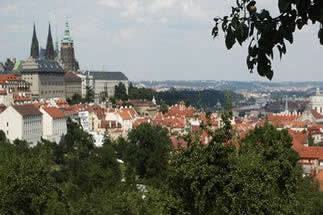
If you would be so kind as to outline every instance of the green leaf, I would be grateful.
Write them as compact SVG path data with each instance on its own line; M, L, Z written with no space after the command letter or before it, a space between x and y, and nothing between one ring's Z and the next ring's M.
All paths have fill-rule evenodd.
M214 39L215 38L218 36L219 29L218 28L218 24L216 24L212 31L212 35Z
M229 25L227 32L226 38L225 41L227 49L230 50L232 48L236 41L235 38L234 32L232 30L231 26Z
M290 42L291 45L293 42L293 33L290 31L285 31L284 34L284 38Z
M291 8L291 3L287 0L279 0L278 3L279 9L282 14L284 12Z
M318 34L318 38L320 39L320 44L323 45L323 30L321 27Z
M272 80L273 76L273 70L271 69L266 72L266 77L270 80Z

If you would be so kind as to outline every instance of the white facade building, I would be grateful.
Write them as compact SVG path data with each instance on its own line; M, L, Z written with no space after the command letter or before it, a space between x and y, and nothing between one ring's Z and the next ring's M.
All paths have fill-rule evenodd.
M95 97L99 97L102 93L106 94L109 97L114 97L115 93L115 88L119 83L123 83L125 85L126 91L128 94L129 82L129 81L127 77L121 72L117 72L99 71L86 71L87 81L90 87L92 87L94 91Z
M84 131L88 131L92 130L92 127L89 118L89 112L87 111L82 111L78 113L79 121L80 119L80 124L82 127Z
M45 107L39 110L43 113L43 119L42 123L43 127L43 138L50 141L54 142L59 143L61 139L67 132L67 126L66 117L64 113L59 109L56 107Z
M323 95L321 95L320 90L318 87L316 90L316 95L311 97L310 100L310 105L311 109L312 109L321 114L323 114Z
M19 139L24 140L31 143L35 145L41 140L42 132L42 114L37 108L30 104L26 104L24 105L16 105L10 106L0 114L0 129L4 131L7 137L10 141L14 141L15 139Z

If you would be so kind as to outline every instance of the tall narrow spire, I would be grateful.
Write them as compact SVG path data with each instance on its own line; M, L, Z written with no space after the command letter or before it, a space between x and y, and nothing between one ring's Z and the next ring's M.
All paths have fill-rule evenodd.
M288 101L288 97L286 94L285 101L285 112L288 113L289 112Z
M39 45L36 33L36 28L34 23L33 32L32 41L31 48L31 52L30 56L35 59L38 59L39 57Z
M54 45L53 46L53 41L51 33L51 26L49 23L49 27L47 41L46 49L45 58L48 60L54 60L55 56Z

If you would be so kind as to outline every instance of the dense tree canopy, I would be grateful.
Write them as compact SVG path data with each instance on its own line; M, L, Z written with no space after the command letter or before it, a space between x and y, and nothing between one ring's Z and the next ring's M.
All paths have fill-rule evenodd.
M43 140L32 148L26 141L16 140L11 144L6 138L1 131L0 154L0 204L1 214L93 214L134 215L143 214L152 215L159 214L163 215L236 214L322 214L323 202L323 194L317 191L317 186L311 177L302 177L302 170L298 164L298 155L291 147L291 138L286 130L280 131L267 124L252 131L240 142L232 138L230 120L233 114L225 109L222 114L225 127L209 133L212 137L209 145L202 145L199 133L187 136L188 147L172 151L168 131L158 126L143 124L132 130L127 139L121 138L115 141L106 136L103 147L96 147L93 142L93 138L76 123L68 120L68 132L59 144ZM230 108L229 102L223 107Z
M160 178L165 177L167 170L168 163L169 159L170 149L170 141L167 129L162 128L159 126L153 126L150 124L143 123L135 129L130 132L128 136L129 140L125 149L125 154L124 158L126 162L128 162L130 166L134 167L138 176L143 179Z
M256 0L237 0L235 5L232 8L232 13L226 16L214 18L215 25L212 31L213 37L217 37L220 29L225 33L225 43L227 48L230 49L238 42L241 46L244 42L249 41L247 64L248 68L252 73L256 66L258 74L271 80L273 76L272 63L274 56L274 50L276 47L281 59L281 56L287 53L286 42L293 43L294 39L294 35L297 30L302 30L305 25L314 24L318 24L320 28L318 35L320 43L323 45L323 2L320 0L276 0L280 14L274 18L267 9L257 9Z
M155 95L156 97L156 93L153 89L147 88L140 88L134 87L132 83L130 83L129 90L129 99L138 99L147 100L151 101L152 100Z
M182 148L180 152L172 155L167 183L170 194L180 202L180 207L171 208L177 214L238 214L317 214L322 206L322 195L314 189L314 185L310 178L303 178L301 168L298 164L298 155L291 147L291 138L286 130L280 132L267 123L264 127L258 127L247 135L237 149L235 143L223 144L221 135L226 132L215 133L210 144L202 145L196 140L190 143L188 148ZM312 202L318 202L317 206L313 206Z
M163 92L158 92L157 95L157 100L161 103L165 102L165 103L169 105L173 105L178 103L183 100L186 104L189 104L197 108L202 109L215 108L218 103L222 105L225 103L226 94L224 91L212 90L195 91L189 90L181 90L171 89L171 90ZM243 99L243 96L235 93L233 93L232 96L232 102L235 103Z

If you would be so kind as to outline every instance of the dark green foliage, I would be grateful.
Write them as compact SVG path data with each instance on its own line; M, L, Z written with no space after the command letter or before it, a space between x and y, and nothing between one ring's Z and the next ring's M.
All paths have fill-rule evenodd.
M248 68L252 73L256 66L259 76L263 76L271 80L273 76L272 63L274 56L274 48L279 52L280 58L287 52L286 47L287 40L291 45L294 40L294 34L297 30L300 30L311 21L314 25L316 23L321 26L318 35L321 44L323 44L323 35L322 31L323 17L323 3L319 0L278 0L278 7L280 12L279 16L275 17L271 16L270 12L266 9L258 10L257 9L255 0L237 0L235 5L232 8L232 13L229 15L222 18L218 17L214 18L215 25L212 31L212 34L214 38L218 36L220 29L225 33L225 42L227 49L231 49L237 41L241 45L248 40L249 44L247 62ZM220 24L222 28L218 28Z
M25 150L21 150L25 145L16 141L15 145L2 142L0 146L0 202L1 214L46 214L52 206L50 204L54 195L55 197L56 204L59 204L62 210L68 209L66 200L61 190L50 173L50 168L42 157L42 156L27 148Z
M162 112L164 114L168 112L168 105L163 102L160 106L160 112Z
M93 88L89 86L86 86L86 92L85 101L86 103L90 103L94 101L95 94Z
M175 152L170 149L170 141L167 130L157 126L143 124L131 131L128 140L121 138L115 141L106 136L103 146L99 148L93 144L93 138L72 121L68 120L68 133L59 144L43 140L37 145L31 148L26 141L15 140L13 144L8 144L4 133L0 134L0 214L92 214L135 215L142 214L153 215L158 214L165 215L172 214L176 215L251 214L305 214L314 215L322 214L323 198L315 181L309 177L302 178L302 170L298 164L298 154L291 149L291 138L285 130L279 131L268 124L251 131L237 148L237 143L231 136L231 123L230 99L227 99L222 115L224 127L208 134L213 137L208 145L201 145L198 136L188 139L188 147ZM118 163L117 158L125 161Z
M126 151L124 156L124 160L129 163L130 166L135 168L137 173L140 178L147 179L162 177L166 175L169 157L170 149L170 140L168 136L168 131L164 129L159 126L153 126L149 124L142 124L130 132L128 136L129 141L126 147Z
M79 94L75 94L71 97L73 98L68 98L67 101L69 104L70 105L79 104L83 102L82 96Z
M213 90L193 91L189 90L177 90L173 89L165 92L159 92L157 93L157 97L158 101L162 101L169 105L171 105L179 103L180 101L184 101L189 104L197 108L214 108L218 102L224 105L226 96L225 97L225 92L221 91ZM244 96L237 94L233 93L232 96L232 102L237 102L244 98L242 97Z
M176 206L171 209L177 214L272 214L318 214L321 210L323 199L312 180L308 178L303 178L301 168L298 164L298 155L291 147L291 138L286 130L280 131L276 130L272 125L267 124L263 127L258 127L247 135L238 149L232 144L222 145L224 139L217 132L214 133L213 140L209 145L202 145L198 142L191 142L189 148L181 149L180 153L173 154L170 165L170 170L168 180L168 190L172 196L180 201L180 209Z
M156 92L154 90L147 88L139 88L133 87L132 82L129 87L129 99L134 99L147 100L151 101L152 100L155 95L156 97Z
M115 98L119 100L125 101L129 99L128 98L127 90L124 84L120 82L119 84L115 86Z

